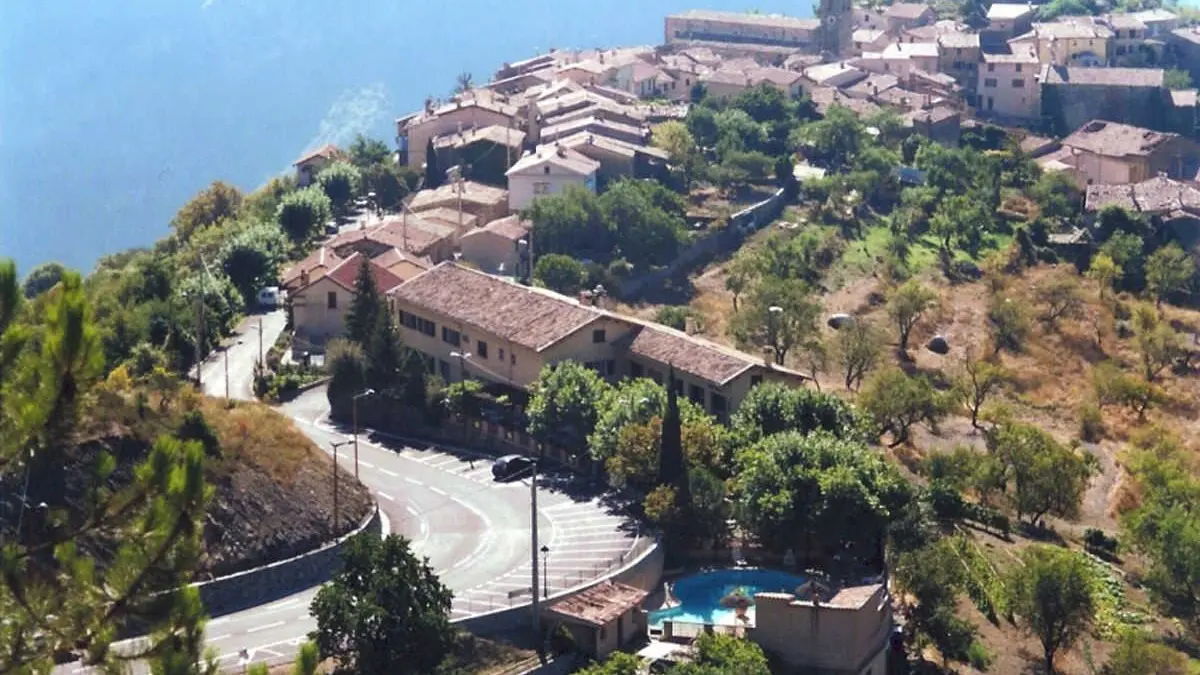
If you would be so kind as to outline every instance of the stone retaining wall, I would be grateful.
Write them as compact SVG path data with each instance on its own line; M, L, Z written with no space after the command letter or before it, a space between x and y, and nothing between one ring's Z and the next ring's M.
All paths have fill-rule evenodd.
M277 562L196 584L209 615L215 617L254 607L299 592L328 580L337 565L342 547L349 538L365 531L380 535L382 527L380 512L377 506L371 514L352 532L315 550Z

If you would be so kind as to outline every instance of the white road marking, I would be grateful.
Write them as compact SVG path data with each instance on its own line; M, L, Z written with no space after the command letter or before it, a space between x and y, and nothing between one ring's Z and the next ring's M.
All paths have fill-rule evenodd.
M395 501L395 498L386 493L385 493L381 491L377 491L376 494L390 501Z
M406 507L406 509L410 514L410 515L414 517L418 517L419 515L418 511L412 506L410 505Z
M439 495L444 496L448 496L446 492L436 487L429 486L429 490Z
M392 477L397 477L400 475L399 474L388 469L380 467L380 471Z
M206 637L205 640L207 642L214 642L223 640L232 637L232 634L224 634L218 636L210 637Z
M376 468L374 464L367 462L368 461L359 460L358 462L361 466L373 469Z
M406 476L404 479L407 482L411 484L418 485L424 485L421 482L411 477Z
M246 630L246 632L250 634L286 625L287 621L280 621L274 622ZM265 648L256 648L260 650Z

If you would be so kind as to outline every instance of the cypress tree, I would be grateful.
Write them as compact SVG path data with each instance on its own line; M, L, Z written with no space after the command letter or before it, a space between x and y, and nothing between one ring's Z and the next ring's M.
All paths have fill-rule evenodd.
M378 391L394 390L399 382L401 369L404 359L404 354L390 313L384 305L380 303L375 314L375 320L366 349L367 373L367 384Z
M383 302L371 271L369 260L363 256L355 282L354 297L346 314L345 321L347 338L365 347L375 327L377 317Z
M687 484L686 469L682 446L681 420L675 384L675 371L672 363L669 369L667 391L667 411L662 423L660 446L660 462L659 483L665 485L671 485L677 488L681 505L686 503Z
M426 152L424 188L431 189L439 187L442 183L444 177L438 163L436 152L432 137L427 144Z

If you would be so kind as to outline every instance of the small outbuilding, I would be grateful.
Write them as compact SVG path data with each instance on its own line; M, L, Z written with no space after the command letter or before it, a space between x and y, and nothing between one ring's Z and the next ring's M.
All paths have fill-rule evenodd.
M646 633L645 614L642 610L642 603L647 595L646 591L614 581L609 580L555 602L544 610L545 624L552 630L558 625L565 627L571 634L579 650L597 659L602 659Z

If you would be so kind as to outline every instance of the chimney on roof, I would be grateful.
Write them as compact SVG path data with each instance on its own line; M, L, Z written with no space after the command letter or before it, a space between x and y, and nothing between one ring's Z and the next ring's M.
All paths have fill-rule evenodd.
M773 366L774 358L774 351L772 347L768 345L762 347L764 365L769 369Z
M691 335L695 335L697 332L697 328L695 320L693 316L686 316L685 319L685 326L684 326L686 334Z
M305 287L309 285L309 272L306 270L302 270L300 274L300 283L301 287Z
M566 150L560 143L556 143L556 153L559 157L566 158Z

